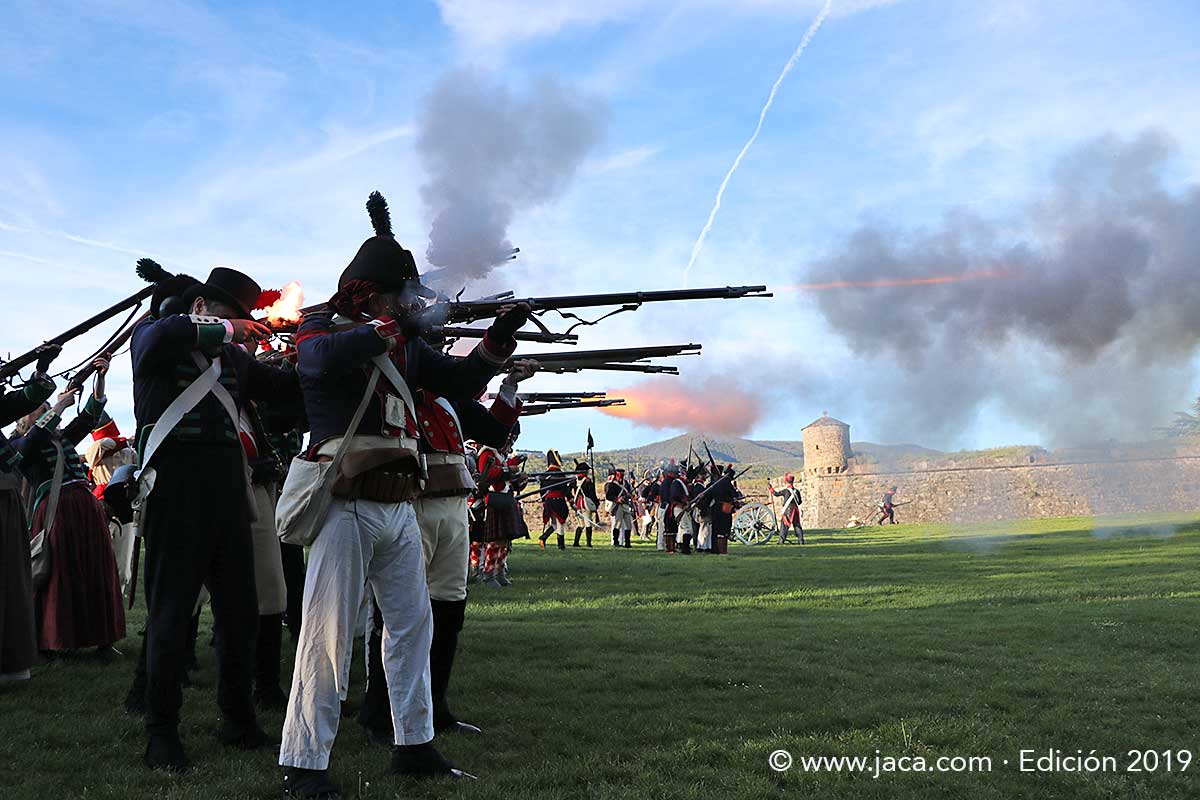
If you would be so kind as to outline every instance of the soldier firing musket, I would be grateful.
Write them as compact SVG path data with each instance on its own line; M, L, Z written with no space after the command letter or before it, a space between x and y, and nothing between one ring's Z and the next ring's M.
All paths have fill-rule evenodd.
M515 305L528 309L531 320L545 337L567 341L562 337L570 336L577 327L594 325L615 314L636 310L646 303L711 299L770 298L765 286L741 286L655 291L643 291L564 296L517 298L506 292L480 299L464 301L452 300L431 303L413 316L411 325L422 331L445 330L445 326L462 325L490 318ZM576 321L562 334L551 331L539 318L551 310L566 320ZM606 307L619 307L593 320L585 320L567 309ZM295 330L291 324L272 325L278 334ZM323 306L314 306L301 310L305 313L317 310ZM427 290L429 296L436 294Z

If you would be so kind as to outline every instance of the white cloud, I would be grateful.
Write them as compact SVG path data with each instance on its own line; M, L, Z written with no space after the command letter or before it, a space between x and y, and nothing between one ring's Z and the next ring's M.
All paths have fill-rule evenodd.
M588 175L596 175L627 170L642 166L661 152L661 147L644 145L626 149L610 155L606 157L589 160L583 167L583 172Z
M551 37L573 28L588 28L608 24L620 24L642 17L652 17L724 14L733 12L802 18L812 16L823 5L823 0L743 0L734 8L723 0L607 0L600 2L593 0L437 0L443 21L457 36L468 53L483 55L505 50L520 43ZM891 4L900 0L846 0L835 4L833 16L844 16L879 6Z

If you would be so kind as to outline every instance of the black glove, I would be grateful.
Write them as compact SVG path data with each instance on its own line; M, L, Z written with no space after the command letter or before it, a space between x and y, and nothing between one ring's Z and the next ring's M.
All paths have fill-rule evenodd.
M497 340L506 342L513 339L513 335L518 330L528 321L531 311L530 305L524 303L519 303L496 319L490 327L489 331Z
M36 371L42 373L46 372L53 361L61 352L62 348L59 344L44 344L35 349L38 356L36 363Z

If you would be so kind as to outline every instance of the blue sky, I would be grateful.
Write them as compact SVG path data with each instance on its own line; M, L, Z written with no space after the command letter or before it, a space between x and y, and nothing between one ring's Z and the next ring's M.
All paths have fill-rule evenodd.
M78 4L9 3L0 36L0 286L7 322L0 350L20 352L139 287L131 266L141 254L200 276L217 263L237 266L269 286L300 278L313 301L326 295L365 234L362 203L374 187L388 195L399 240L423 254L429 227L417 192L423 178L413 137L421 99L442 72L459 65L479 65L515 89L550 74L606 110L605 136L562 198L518 216L509 234L523 255L483 287L546 294L676 287L721 178L753 128L769 88L821 5L809 0L721 1L443 0L439 3L149 3L116 1ZM1000 216L1024 203L1062 152L1101 134L1161 129L1178 144L1170 180L1181 187L1200 179L1200 9L1193 2L835 1L833 12L783 86L756 144L732 182L690 285L799 283L810 265L866 219L920 229L959 206ZM882 425L873 413L888 397L844 384L862 365L801 294L766 301L644 308L587 333L592 346L703 341L705 356L682 363L685 383L711 376L748 385L766 398L767 412L751 433L757 438L798 438L799 428L825 410L852 423L856 440L911 441L921 436ZM528 420L523 446L574 449L591 426L600 448L627 446L669 434L591 412L567 412ZM976 447L1043 440L1035 424L986 407L969 427L930 445ZM535 389L615 388L627 382L585 375L540 378ZM118 420L131 426L127 362L115 367L110 396Z

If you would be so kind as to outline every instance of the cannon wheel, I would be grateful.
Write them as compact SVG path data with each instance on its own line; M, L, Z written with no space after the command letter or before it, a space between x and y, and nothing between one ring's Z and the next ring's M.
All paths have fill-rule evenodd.
M777 530L776 520L772 509L761 503L751 503L739 509L733 521L732 532L735 539L743 544L750 545L757 545L766 543L771 539Z

